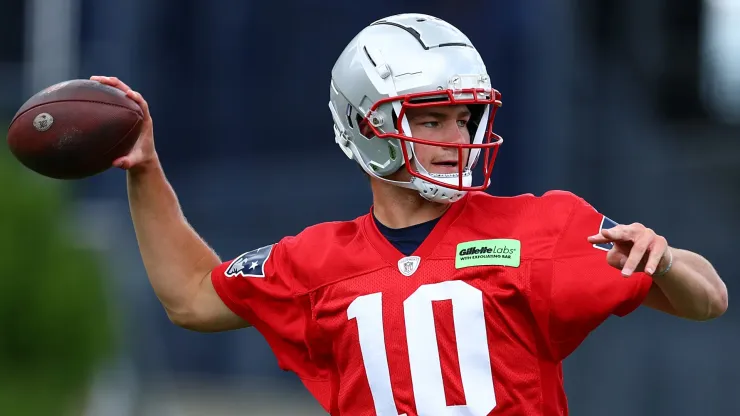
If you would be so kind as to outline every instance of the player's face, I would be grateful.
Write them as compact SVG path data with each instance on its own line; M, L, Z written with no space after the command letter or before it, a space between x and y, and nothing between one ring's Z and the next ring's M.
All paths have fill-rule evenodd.
M460 144L470 143L470 134L467 127L471 114L467 106L463 105L441 106L417 108L409 108L406 113L412 137L441 143ZM430 173L459 173L458 159L458 149L454 147L424 145L416 143L414 147L416 157L422 166ZM463 163L467 162L469 149L461 149Z

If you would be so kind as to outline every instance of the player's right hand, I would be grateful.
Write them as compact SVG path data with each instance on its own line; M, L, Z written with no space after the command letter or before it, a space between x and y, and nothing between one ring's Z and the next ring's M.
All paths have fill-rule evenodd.
M146 101L141 94L133 90L127 85L116 77L98 76L92 76L90 79L119 89L140 106L144 117L142 129L139 137L136 143L130 152L125 156L118 158L113 162L113 166L123 169L132 171L150 166L158 162L154 144L153 124L148 105Z

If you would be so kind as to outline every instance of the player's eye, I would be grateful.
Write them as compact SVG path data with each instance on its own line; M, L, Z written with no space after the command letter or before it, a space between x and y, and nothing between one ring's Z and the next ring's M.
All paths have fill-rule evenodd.
M434 128L438 127L440 123L437 121L428 121L422 123L424 127L430 128Z
M468 123L468 120L458 120L457 123L459 127L466 127Z

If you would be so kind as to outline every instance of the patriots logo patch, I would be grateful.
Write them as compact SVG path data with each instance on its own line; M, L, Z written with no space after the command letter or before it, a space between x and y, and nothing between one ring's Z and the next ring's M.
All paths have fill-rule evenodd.
M599 233L603 230L615 227L618 224L609 218L604 216L601 222ZM601 250L608 251L613 248L613 243L609 242L611 243L593 244L593 247Z
M265 278L264 265L271 253L273 245L268 245L242 254L230 263L225 272L225 277L235 277L239 276L244 277L248 277Z

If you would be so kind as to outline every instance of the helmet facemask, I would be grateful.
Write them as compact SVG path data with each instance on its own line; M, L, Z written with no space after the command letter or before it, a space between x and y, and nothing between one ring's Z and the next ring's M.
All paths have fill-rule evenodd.
M489 185L493 166L499 146L504 140L492 131L496 111L501 105L501 95L497 90L489 88L468 88L466 89L450 89L408 94L382 99L375 103L359 122L361 134L366 138L372 140L384 139L389 141L389 145L399 149L403 157L403 165L411 176L410 183L390 181L398 185L418 190L422 197L437 202L449 203L457 201L469 191L484 191ZM412 136L406 114L409 108L467 105L471 112L468 128L470 133L470 143L449 143L420 139ZM420 163L415 151L415 144L455 149L457 156L457 173L431 173ZM472 172L482 153L483 158L482 183L474 185ZM383 115L389 113L393 116L389 123L385 121ZM470 152L465 159L465 148Z

